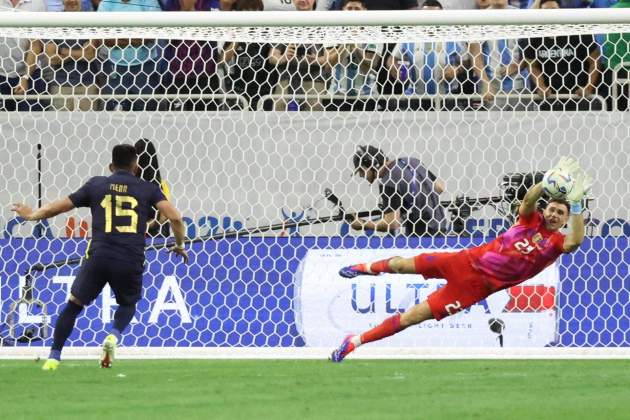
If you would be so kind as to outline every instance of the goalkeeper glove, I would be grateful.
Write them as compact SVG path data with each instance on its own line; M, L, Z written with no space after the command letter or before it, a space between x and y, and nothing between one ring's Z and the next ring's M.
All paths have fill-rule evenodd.
M556 170L562 172L568 173L569 175L574 176L581 171L579 164L576 160L570 157L564 157L560 158L559 162L550 170Z
M592 178L584 173L578 166L578 171L571 174L574 179L574 183L573 188L570 193L566 197L570 204L571 210L571 214L578 215L582 213L582 201L590 189L593 183Z

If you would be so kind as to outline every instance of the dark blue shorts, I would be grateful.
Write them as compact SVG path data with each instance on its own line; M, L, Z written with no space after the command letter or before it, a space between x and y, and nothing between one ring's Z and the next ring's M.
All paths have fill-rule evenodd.
M118 305L133 305L141 299L143 264L139 263L128 263L119 260L94 257L84 260L84 261L72 285L71 292L83 305L87 305L93 301L99 295L106 284L109 284L115 295Z

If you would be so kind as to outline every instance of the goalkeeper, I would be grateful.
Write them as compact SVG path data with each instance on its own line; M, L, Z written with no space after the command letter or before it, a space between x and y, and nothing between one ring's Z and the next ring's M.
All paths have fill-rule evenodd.
M395 314L376 327L358 335L348 336L331 355L332 362L340 362L358 346L390 336L410 326L432 319L440 320L469 307L496 292L523 282L532 277L554 262L563 253L570 253L579 247L584 237L584 222L582 214L582 201L593 182L572 158L562 158L555 169L570 173L574 180L574 187L565 200L551 199L542 212L537 210L537 202L542 195L543 189L540 183L529 189L519 208L519 218L517 223L490 243L457 252L426 253L410 258L393 257L389 259L341 268L340 273L341 277L352 278L359 275L375 275L382 273L420 274L427 278L442 278L448 280L446 285L430 295L425 301L413 306L407 312ZM570 231L566 236L558 231L569 221Z
M363 230L367 229L393 233L402 226L408 236L434 235L440 233L446 233L447 225L444 209L440 206L439 195L444 189L444 183L440 180L417 159L411 158L388 159L381 150L373 146L358 146L353 158L355 173L364 178L371 184L378 179L381 203L380 207L384 213L382 218L376 221L357 219L352 222L351 227L356 230Z
M136 305L141 295L147 220L153 206L170 221L174 231L177 245L169 249L188 261L187 253L184 247L185 227L179 212L166 198L158 186L142 180L135 176L138 169L136 148L128 143L114 146L112 153L111 176L96 176L87 181L78 191L35 210L21 204L14 204L12 210L26 220L32 221L50 218L78 207L90 207L92 216L92 237L79 272L72 285L69 301L57 318L53 336L53 342L48 359L43 366L43 370L56 370L59 365L63 346L73 330L76 319L84 307L93 301L101 292L105 284L109 283L119 305L115 312L113 326L109 335L105 338L101 360L101 367L111 367L116 346L123 332L134 316Z

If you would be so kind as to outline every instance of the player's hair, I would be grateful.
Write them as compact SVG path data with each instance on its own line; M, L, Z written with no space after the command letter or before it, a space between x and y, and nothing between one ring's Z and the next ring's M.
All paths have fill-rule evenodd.
M422 4L421 8L422 7L438 7L441 9L443 9L443 7L441 3L437 0L425 0Z
M380 169L385 163L387 159L386 155L378 148L370 145L358 145L353 158L353 164L355 168L355 171L360 168L372 168L376 170Z
M129 144L120 144L115 146L112 150L112 163L115 168L125 170L132 170L133 165L137 158L137 153L135 147Z
M348 3L354 2L357 3L361 3L366 9L367 7L365 3L365 0L343 0L341 6L342 10Z
M557 203L565 206L567 210L567 214L571 213L570 212L570 203L566 200L558 198L551 198L550 200L549 198L547 205L551 203Z
M542 5L548 2L556 2L559 6L561 0L541 0L539 6L540 7L542 8Z
M138 157L138 165L140 170L139 177L144 180L150 182L160 185L162 180L161 174L159 168L159 164L157 155L157 151L153 143L149 139L142 138L137 141L134 146Z

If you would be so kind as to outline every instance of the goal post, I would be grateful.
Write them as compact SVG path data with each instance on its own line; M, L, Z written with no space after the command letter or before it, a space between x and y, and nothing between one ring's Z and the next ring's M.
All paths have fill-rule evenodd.
M25 222L10 212L10 202L45 203L75 191L91 176L106 174L112 147L122 142L140 145L148 157L142 176L161 185L184 217L192 263L181 266L163 250L172 239L169 226L154 225L148 234L143 298L122 343L121 356L138 358L241 357L323 358L349 332L360 332L422 300L446 284L441 280L403 274L345 280L337 272L344 265L390 257L459 250L491 241L516 221L516 209L526 190L563 156L572 155L596 182L585 203L586 239L578 251L565 255L529 281L500 292L440 322L429 321L359 350L359 358L629 357L630 340L628 253L630 193L624 180L630 178L630 121L627 116L630 56L630 9L538 10L336 12L20 13L0 12L0 75L11 87L0 91L0 173L6 182L0 185L0 357L45 356L58 311L63 307L91 235L90 212L83 208L37 224ZM83 311L63 353L71 357L94 357L107 332L117 303L108 286L100 297ZM358 145L377 148L389 164L413 165L423 175L420 187L403 174L400 182L377 181L372 185L353 172ZM387 232L353 230L354 214L373 219L394 212L399 222ZM425 188L426 198L401 211L413 189ZM383 198L379 183L400 195L400 208Z

